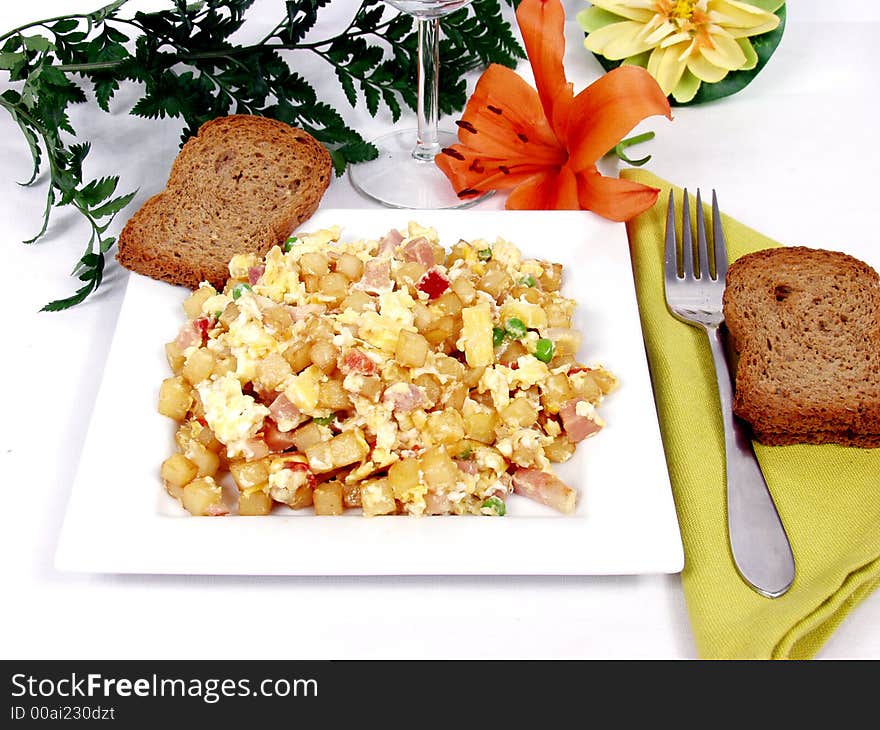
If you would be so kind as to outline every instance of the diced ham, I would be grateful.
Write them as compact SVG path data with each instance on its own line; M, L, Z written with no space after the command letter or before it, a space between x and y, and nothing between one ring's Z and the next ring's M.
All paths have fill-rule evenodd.
M589 416L593 411L592 405L582 399L575 399L567 402L561 407L559 413L563 423L563 427L568 437L572 442L577 443L596 433L603 427L601 422ZM578 403L584 403L582 410L590 411L586 416L578 413Z
M397 383L388 387L384 392L382 400L387 403L391 403L394 411L401 412L409 412L426 403L425 395L422 389L412 384L404 383Z
M281 423L288 421L300 421L302 414L298 407L286 397L285 393L280 393L274 400L269 407L270 414L276 422ZM290 429L281 429L285 431Z
M340 366L340 370L347 375L351 373L362 375L373 375L377 373L377 365L364 352L357 348L353 348L344 353Z
M259 280L262 276L265 271L265 267L263 264L258 266L253 266L248 269L248 280L250 285L255 285Z
M572 514L575 509L576 495L575 491L562 482L559 478L552 474L535 469L518 468L514 473L512 479L514 492L566 514Z
M456 461L458 469L463 472L472 475L478 474L478 466L475 461L469 460L460 459Z
M452 504L448 497L444 494L438 494L431 492L425 493L426 513L430 515L439 515L448 514L451 510Z
M275 421L267 417L264 421L262 432L265 443L270 453L280 453L294 446L294 430L281 431Z
M326 309L323 305L313 304L295 306L293 305L287 306L287 309L290 313L295 323L303 320L309 316L323 313Z
M403 250L403 257L405 261L419 263L427 269L432 268L435 264L433 247L428 240L423 237L418 237L407 243Z
M381 256L384 254L393 254L396 248L403 240L402 234L396 229L392 229L380 240L377 255Z
M385 292L391 291L392 287L390 275L390 260L387 258L374 258L365 262L363 275L360 281L356 286L361 289L369 293L379 294Z

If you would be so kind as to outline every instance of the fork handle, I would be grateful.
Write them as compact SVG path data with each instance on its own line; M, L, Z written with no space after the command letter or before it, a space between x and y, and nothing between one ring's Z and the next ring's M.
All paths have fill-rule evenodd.
M725 351L721 332L718 326L706 326L707 333L715 366L725 436L728 523L729 539L735 565L742 578L762 595L773 598L783 595L790 588L795 576L795 564L790 544L754 452L750 438L745 428L733 414L733 383Z

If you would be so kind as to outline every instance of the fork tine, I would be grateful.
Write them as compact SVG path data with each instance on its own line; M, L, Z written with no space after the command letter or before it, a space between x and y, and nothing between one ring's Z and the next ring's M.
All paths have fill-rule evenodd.
M685 279L695 279L695 273L693 251L693 237L691 223L689 199L687 189L684 189L684 193L682 217L682 256L683 274Z
M668 281L679 278L679 271L676 238L674 214L674 192L670 190L667 213L664 264L665 280Z
M698 188L696 196L696 221L698 246L699 274L700 279L711 279L705 221L700 191Z
M716 276L721 281L725 280L728 268L728 261L725 238L715 190L713 190L712 199L713 239L713 244L715 256Z

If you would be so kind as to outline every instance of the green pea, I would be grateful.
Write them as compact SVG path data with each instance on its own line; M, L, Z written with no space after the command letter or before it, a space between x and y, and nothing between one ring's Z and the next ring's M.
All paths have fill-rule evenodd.
M518 282L521 285L529 287L535 287L537 283L533 276L529 274L521 278Z
M232 292L232 296L233 300L238 300L245 290L252 291L252 287L246 283L237 283L233 288Z
M495 348L500 347L504 340L506 335L506 333L504 329L497 327L493 327L493 345Z
M527 329L523 321L518 318L509 318L505 324L505 328L508 336L514 339L521 339L526 335Z
M545 338L542 338L537 341L534 356L539 360L548 364L552 359L554 355L555 349L554 343L550 340Z
M314 417L313 420L316 424L323 426L330 426L335 419L335 413L325 417Z
M492 252L490 248L486 248L477 251L477 256L479 260L486 262L492 259Z
M298 241L297 237L294 236L287 239L283 245L283 251L288 254L291 250L293 245L297 243Z
M500 498L493 496L488 498L483 502L482 507L492 510L496 516L504 516L506 513L506 505Z

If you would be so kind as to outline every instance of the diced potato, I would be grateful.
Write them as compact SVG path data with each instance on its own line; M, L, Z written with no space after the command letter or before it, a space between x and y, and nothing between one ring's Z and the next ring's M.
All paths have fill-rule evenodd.
M309 461L310 468L316 473L325 473L361 461L369 452L370 448L360 429L353 429L342 433L325 442L313 444L306 448L305 453Z
M542 391L541 400L544 410L550 414L554 414L558 413L563 404L573 398L575 393L570 384L569 379L565 374L559 373L550 375L541 386Z
M293 344L281 354L291 367L292 372L299 373L311 364L310 351L310 346L303 344Z
M307 485L301 485L296 491L290 500L285 503L294 510L304 509L313 505L313 501L314 491L312 487Z
M503 267L495 261L490 261L486 268L486 271L477 283L477 288L488 293L497 300L505 294L512 284L512 280Z
M352 404L350 397L343 387L342 381L337 379L329 379L328 381L320 383L317 407L321 409L326 409L334 411L341 410L345 410L351 408Z
M454 409L456 411L460 411L468 394L468 386L463 382L459 382L448 389L443 398L443 404L448 408Z
M202 347L191 352L184 365L181 372L183 376L191 385L195 385L210 376L214 368L216 359L214 352L206 348Z
M395 275L395 280L399 288L405 288L416 284L426 272L425 266L417 262L406 262L400 266Z
M309 252L302 255L299 260L300 269L304 275L311 276L321 277L325 275L329 272L329 259L326 254L319 252Z
M432 412L428 415L427 426L427 430L431 437L436 443L451 444L460 440L465 436L464 423L461 414L454 410L449 408L442 411Z
M423 389L427 398L431 405L435 405L439 400L441 396L441 384L437 377L429 373L423 373L412 380L413 384Z
M225 513L222 500L222 489L211 477L197 478L184 487L182 497L182 503L185 509L193 515L200 516Z
M437 314L421 301L416 300L413 306L414 324L419 331L423 333L432 326Z
M239 493L238 504L238 514L242 516L262 516L267 515L272 511L273 501L268 494L261 490Z
M528 329L541 329L547 326L548 319L547 314L541 306L523 301L515 300L511 300L506 302L501 306L500 313L502 323L506 323L509 319L514 318L520 319Z
M422 367L425 363L429 347L427 340L421 334L410 332L402 329L399 335L395 352L395 357L398 363L403 366L415 368Z
M461 299L452 291L447 291L435 300L432 306L442 315L449 315L456 316L460 314L463 308Z
M384 386L382 380L379 376L363 376L362 382L358 391L358 394L373 401L377 400L380 393L384 390Z
M435 358L435 366L439 374L455 381L460 381L464 379L466 370L465 366L461 362L454 358L446 355L437 355Z
M599 402L603 394L600 384L595 375L595 371L584 371L570 375L568 378L570 385L571 396L565 400L575 397L581 398L595 404Z
M175 342L168 342L165 346L166 359L171 370L176 375L180 374L182 368L185 362L183 351L179 345Z
M343 484L343 503L344 507L349 508L362 507L361 494L361 483L346 483Z
M451 268L455 261L460 260L467 262L473 262L477 261L477 257L472 245L468 241L461 240L451 248L446 261L447 267Z
M469 388L476 388L485 371L485 366L480 366L475 368L467 368L465 373L463 376L463 381L467 386Z
M498 362L504 365L509 366L517 361L519 357L528 354L526 347L519 341L512 341L507 344L505 348L498 357Z
M344 510L343 499L343 486L338 480L329 481L317 486L314 490L313 497L314 508L317 515L342 515Z
M455 318L447 315L433 319L427 327L422 333L426 339L432 346L436 346L451 336L455 331Z
M494 361L492 313L488 303L483 301L472 307L462 309L462 330L461 341L467 362L470 367L490 366Z
M566 436L562 435L555 438L553 442L544 446L544 451L545 455L551 462L560 463L567 461L575 452L576 445L569 440Z
M619 384L618 379L611 373L601 368L595 368L589 372L591 373L593 379L598 385L604 394L608 394L617 388Z
M313 364L327 374L331 373L336 367L339 350L331 341L322 339L314 343L309 350L309 356Z
M335 271L344 275L348 280L352 282L360 280L363 274L364 265L360 258L350 253L342 253L336 261L335 267Z
M218 357L215 362L215 366L212 375L219 378L226 374L237 370L237 359L232 355L227 355L229 356Z
M420 460L420 465L425 482L432 491L446 491L454 488L460 477L460 472L456 464L448 455L444 447L437 446L425 451Z
M516 285L509 292L510 297L515 300L522 299L531 304L540 304L544 301L542 293L537 288L520 285Z
M341 303L340 308L342 311L349 309L357 312L361 312L368 309L372 310L376 310L376 297L371 295L364 291L360 290L354 290Z
M235 302L229 302L226 306L219 318L219 322L223 325L228 328L231 323L237 319L240 314L240 309Z
M498 422L498 418L497 413L493 410L488 409L466 414L464 418L465 426L465 433L468 438L487 444L492 444L495 440L495 428Z
M470 280L465 276L460 276L451 283L451 289L457 296L464 306L468 306L472 304L476 297L476 288Z
M180 421L184 420L189 409L193 403L192 390L181 375L164 379L160 387L158 403L158 409L159 413L175 420Z
M278 353L271 353L258 361L256 372L256 381L255 385L262 391L272 391L276 389L289 377L293 374L292 367L282 355Z
M211 428L204 426L195 435L197 441L203 445L211 451L219 452L224 448L222 443L217 439Z
M269 459L263 459L255 461L234 461L230 463L229 470L239 490L243 491L252 489L266 484L269 476Z
M333 297L336 303L341 302L347 295L350 284L349 280L344 274L337 272L331 272L321 277L320 292L327 296Z
M526 428L531 426L537 421L538 415L537 409L525 397L517 397L510 401L507 406L501 409L499 414L504 422L509 425L520 428Z
M188 445L185 452L185 456L197 467L197 477L213 477L219 469L220 465L220 460L217 453L209 449L196 440L192 440Z
M313 421L311 421L295 431L292 438L295 446L299 452L305 452L307 448L330 438L329 431L326 427L322 427Z
M419 487L421 478L420 462L416 459L404 459L393 464L388 471L388 480L396 499L403 500L407 493Z
M369 517L381 515L392 514L396 513L396 504L393 491L387 478L366 481L361 486L361 499L364 516Z
M190 295L183 303L183 309L188 319L192 320L197 318L202 315L202 305L211 297L217 294L216 290L210 286L201 286Z
M547 316L547 326L569 328L571 327L571 320L574 308L574 304L573 300L566 300L547 303L543 308Z
M562 280L562 272L563 268L562 264L556 263L544 264L544 273L538 278L542 288L545 292L555 292L560 289Z
M169 457L162 463L160 473L163 480L167 485L171 485L179 487L183 487L197 477L198 469L195 464L180 453L176 453Z
M266 325L279 333L285 333L293 326L293 318L290 312L285 306L279 305L264 307L263 314L263 320Z

